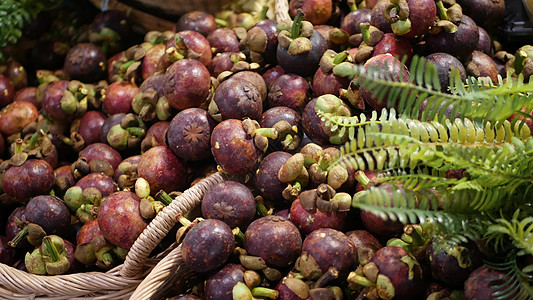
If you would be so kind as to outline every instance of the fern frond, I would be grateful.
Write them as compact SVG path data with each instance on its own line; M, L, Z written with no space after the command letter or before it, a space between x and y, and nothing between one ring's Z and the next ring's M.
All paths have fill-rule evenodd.
M533 281L531 275L528 274L526 269L531 269L533 265L529 265L522 269L518 265L516 253L511 253L504 262L486 262L485 264L492 269L506 274L502 278L498 278L498 280L494 280L491 286L493 292L492 294L494 299L511 299L524 300L533 298L533 289L532 285Z
M482 238L486 224L490 220L487 216L460 208L461 203L457 203L458 207L454 211L450 210L444 210L439 207L441 202L440 195L445 189L411 191L395 185L387 186L379 185L360 192L354 195L352 205L357 208L371 212L385 219L397 220L405 224L431 223L437 225L442 233L448 234L453 241L459 243L469 239Z
M469 118L481 124L488 122L497 125L505 120L524 106L533 103L533 82L524 83L522 78L515 79L509 75L505 80L501 80L497 83L488 82L484 79L468 78L465 85L460 78L458 73L451 73L451 94L441 92L437 87L438 76L432 63L426 61L421 57L414 57L409 69L411 82L405 82L391 79L381 68L376 67L366 69L360 65L353 65L354 72L360 86L373 91L373 95L378 97L378 101L387 101L387 107L397 107L401 114L418 120L421 106L426 105L421 117L424 120L437 120L442 123L447 119L446 111L450 112L451 116L459 115L463 118Z
M495 220L495 224L492 224L488 229L486 234L488 240L495 240L497 245L501 245L503 240L504 236L508 237L519 251L517 255L533 255L533 217L530 216L519 219L520 211L519 209L515 211L510 221L503 217Z

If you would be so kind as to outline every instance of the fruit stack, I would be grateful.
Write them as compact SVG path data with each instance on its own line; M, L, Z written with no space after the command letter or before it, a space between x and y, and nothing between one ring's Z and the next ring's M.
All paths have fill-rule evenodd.
M504 0L310 0L266 1L258 8L237 0L217 12L195 10L180 15L166 30L145 32L134 26L127 14L115 9L100 11L90 4L51 0L48 6L25 6L14 0L7 0L6 30L1 29L0 102L0 168L2 208L0 216L0 298L37 297L60 299L91 297L146 299L525 299L532 296L532 216L533 93L533 45L506 46L500 30L507 19Z

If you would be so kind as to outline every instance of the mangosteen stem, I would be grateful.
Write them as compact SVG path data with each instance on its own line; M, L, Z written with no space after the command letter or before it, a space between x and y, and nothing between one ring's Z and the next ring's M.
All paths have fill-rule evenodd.
M28 228L26 225L12 240L8 242L8 245L14 248L17 247L18 243L25 237L27 236L28 232Z
M442 1L437 1L436 4L437 10L439 17L440 20L449 20L447 13L447 11Z
M356 3L357 1L355 0L351 0L353 1L347 1L349 2L349 6L348 4L350 11L354 11L358 9L357 3Z
M155 195L155 197L156 199L161 202L166 206L170 205L173 200L165 191L161 190ZM185 226L189 225L188 224L186 225L182 223ZM189 223L190 225L190 220Z
M47 248L49 250L50 256L53 262L56 262L60 260L61 258L56 246L55 245L51 240L50 236L45 236L47 237L43 238L43 246Z
M272 128L259 128L254 131L255 134L258 134L268 138L275 139L278 137L278 132L276 129Z
M102 262L107 266L111 266L114 262L114 260L111 254L111 253L107 252L107 251L102 254Z
M375 286L375 283L370 281L370 280L363 276L357 275L353 270L348 276L347 280L350 284L351 283L361 286L367 287L371 287Z
M242 245L244 244L245 235L239 227L235 227L232 231L235 237L235 242L236 240L237 244Z
M262 287L256 287L251 290L252 294L252 296L257 297L273 299L277 299L279 295L278 291L277 291L273 289Z
M15 140L14 153L15 154L19 154L23 152L23 145L24 141L20 138L18 138Z
M140 137L145 135L145 129L144 129L140 127L128 127L127 130L129 134L138 137Z
M120 66L121 71L126 71L131 65L135 63L135 61L133 60L129 60L131 61L128 61L124 63Z
M319 279L314 283L313 288L318 288L325 287L327 286L329 282L338 278L339 274L338 270L334 267L330 267L325 273L321 275Z
M298 9L294 18L291 29L291 38L295 39L300 36L300 32L302 25L302 21L304 14L302 10Z
M360 23L360 28L363 40L367 45L369 44L370 34L370 29L369 31L370 25L370 23L366 22L362 22L364 23Z
M334 61L333 59L333 64L336 65L340 64L342 62L348 57L348 53L345 51L343 51L341 52L335 56Z
M258 21L263 20L267 18L267 13L269 9L268 6L264 5L258 17Z
M223 27L227 27L228 23L227 21L219 18L215 18L215 22L218 26Z
M355 178L366 190L367 185L370 183L370 179L368 177L363 171L359 170L355 173Z
M267 216L271 214L271 210L267 209L267 208L264 203L264 199L260 196L258 196L255 198L256 202L256 209L260 216Z
M184 226L189 226L193 223L190 220L181 215L179 216L178 217L178 221Z
M38 140L42 132L36 131L31 137L28 144L28 148L30 149L34 149L36 146Z

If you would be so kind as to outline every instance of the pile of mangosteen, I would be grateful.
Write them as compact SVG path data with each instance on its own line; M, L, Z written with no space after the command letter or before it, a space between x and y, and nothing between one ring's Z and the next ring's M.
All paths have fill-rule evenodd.
M26 25L21 43L7 49L12 57L0 65L0 148L1 160L0 263L43 276L100 270L104 272L122 263L133 243L154 217L185 190L216 171L232 178L210 187L199 206L180 218L180 223L153 252L161 251L177 240L182 246L184 263L199 276L186 291L170 291L170 299L460 299L493 299L489 286L506 275L483 266L484 254L473 241L452 247L432 236L430 226L387 220L369 212L351 208L351 199L356 192L378 184L379 172L328 166L340 155L340 142L325 126L315 109L318 97L341 97L339 114L369 113L386 107L372 92L358 87L352 79L331 71L344 61L369 67L388 66L382 71L399 81L409 81L408 65L415 54L435 63L444 92L453 69L462 76L490 77L493 83L510 71L530 76L533 52L529 46L511 50L497 40L497 28L504 20L505 0L289 0L291 20L280 21L264 18L264 14L221 11L214 14L196 11L182 15L168 31L138 32L125 13L113 10L96 12L89 22L62 8L41 14L34 22Z

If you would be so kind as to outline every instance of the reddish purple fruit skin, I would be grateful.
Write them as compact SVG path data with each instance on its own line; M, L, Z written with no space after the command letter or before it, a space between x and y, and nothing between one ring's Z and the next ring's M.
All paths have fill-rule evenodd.
M131 103L136 94L139 92L139 88L135 84L125 81L117 81L110 84L106 89L103 102L103 110L109 115L121 113L127 113L132 112L132 108Z
M110 146L106 144L100 143L95 143L85 147L82 151L79 152L79 157L85 157L89 163L93 159L101 159L105 160L111 164L115 170L122 160L122 158L119 152Z
M464 294L466 300L475 300L479 299L490 300L494 299L493 293L497 291L490 287L501 285L510 279L505 273L491 269L489 266L483 265L472 272L464 284ZM500 289L505 289L510 286L506 285Z
M143 81L155 74L161 74L165 72L166 65L164 61L164 57L166 46L163 44L156 44L147 51L143 59L142 64L142 75Z
M246 186L241 183L234 181L225 181L212 186L204 195L201 205L202 216L207 219L218 219L226 223L232 228L238 227L244 229L250 224L255 216L256 211L254 195L252 193Z
M141 144L141 151L144 152L150 148L157 145L167 145L166 138L167 132L170 122L166 121L159 121L154 123L149 127L145 137ZM151 147L145 146L145 143L150 146ZM152 145L152 142L156 143Z
M117 185L115 181L110 177L101 173L90 173L81 178L75 185L85 189L91 187L98 189L103 197L105 197L119 190Z
M332 94L338 97L340 96L341 89L346 89L350 83L350 79L347 77L341 77L336 75L332 72L328 73L323 73L322 68L318 68L313 78L312 85L314 93L316 97L326 94Z
M207 39L209 43L212 48L213 54L228 52L239 52L240 50L239 45L239 41L235 33L232 29L224 27L220 27L213 31L208 35L207 34Z
M187 176L187 172L181 159L176 156L167 146L156 146L143 153L139 162L138 169L138 176L147 180L150 186L151 193L154 195L161 190L169 192L185 188Z
M187 13L186 13L179 18L175 27L175 31L177 32L186 30L190 30L201 33L202 35L207 36L211 32L218 28L214 17L212 14L202 11L192 11Z
M132 245L148 224L146 220L141 217L139 210L139 203L140 199L133 193L129 191L119 191L108 196L103 199L97 218L99 227L105 238L115 245L124 249L130 249Z
M76 244L79 245L90 243L93 239L95 237L102 234L98 224L98 221L99 220L95 219L88 222L84 223L79 232L76 238Z
M333 7L332 0L309 0L305 1L299 0L289 0L289 9L290 15L294 18L297 10L302 10L304 14L303 20L309 21L314 25L325 24L330 18L332 13Z
M371 9L365 8L359 8L347 14L342 20L340 28L346 32L351 35L361 33L360 23L370 22L371 18Z
M277 65L273 67L264 72L262 76L265 81L266 85L270 88L271 84L279 77L284 74L285 74L285 72L281 66Z
M5 172L2 178L2 190L8 195L15 198L19 201L25 203L32 197L49 193L54 183L53 168L46 161L39 159L28 159L20 166L10 166Z
M242 175L254 171L262 156L261 151L255 147L253 139L244 131L241 120L229 119L221 122L214 128L210 139L212 153L217 164L225 171L233 174Z
M399 60L406 58L406 64L409 65L413 56L413 49L408 39L396 35L392 33L385 33L381 41L377 43L374 47L373 56L376 56L380 54L384 54L389 53Z
M65 59L64 70L70 77L72 79L90 83L104 78L106 69L107 60L103 52L95 45L88 43L79 43L72 47L67 54Z
M434 24L437 11L436 5L434 0L406 0L409 7L409 18L411 22L411 30L407 33L401 36L410 37L410 38L420 36L426 33L430 27Z
M285 280L289 277L285 276L279 282L276 287L277 292L278 291L280 300L307 300L311 298L309 297L304 299L295 294L287 285L286 286Z
M203 64L196 60L190 59L182 59L172 64L165 73L164 84L163 88L164 94L172 107L179 110L183 110L187 108L197 107L204 102L209 93L210 85L211 83L209 71Z
M315 108L317 98L314 98L306 105L302 113L302 126L305 133L309 138L312 141L322 146L329 145L329 137L323 130L323 123L325 123L317 114Z
M194 57L190 57L206 66L210 63L212 55L212 51L209 42L206 37L199 33L194 31L189 30L185 30L176 33L183 41L187 48L188 53L194 53ZM167 51L171 47L175 47L175 43L172 37L167 43Z
M41 103L37 101L36 94L37 88L32 86L28 86L21 89L16 92L13 101L25 101L30 102L36 106L39 110L41 107Z
M369 244L375 246L376 250L383 247L376 237L369 232L365 230L353 230L345 233L346 235L355 247L356 249L366 244Z
M0 133L2 133L4 137L9 137L9 136L20 132L25 126L34 121L36 121L39 115L39 112L37 108L33 103L25 101L18 101L12 103L5 107L0 110Z
M210 142L211 134L216 124L212 117L206 110L199 108L190 108L177 113L170 123L166 134L169 148L179 157L185 160L189 160L193 161L205 159L211 157L211 147Z
M276 54L278 63L285 71L287 73L294 73L304 77L311 76L315 73L319 62L323 54L327 49L327 42L324 38L318 31L314 31L310 38L312 46L311 50L307 53L296 55L289 54L287 49L283 48L279 43L278 45Z
M193 227L186 235L181 245L182 247L183 260L188 267L197 272L208 272L216 269L225 263L235 247L235 240L231 229L227 224L220 220L214 219L206 219Z
M458 29L455 33L448 33L444 31L441 32L436 35L429 34L426 38L426 42L428 49L431 53L438 52L445 52L453 55L460 59L464 59L470 55L477 46L479 39L479 31L475 22L471 18L464 14L461 22L457 25Z
M211 75L212 76L216 78L217 77L224 71L229 71L233 68L234 64L231 60L231 56L235 54L237 54L237 52L223 52L225 53L220 53L214 56L211 61L207 67Z
M268 107L285 106L293 109L297 111L302 111L308 101L311 92L309 84L303 77L295 74L283 74L272 83L268 95Z
M82 116L80 120L79 131L80 135L84 138L85 145L96 143L100 141L100 133L102 126L107 118L105 114L99 111L88 111Z
M263 108L263 101L259 88L250 81L231 78L222 82L215 91L212 101L216 103L219 112L221 116L222 120L233 119L241 119L249 118L255 120L259 120L261 116Z
M181 295L168 298L167 300L201 300L203 299L195 295L189 294L184 294L186 295Z
M264 158L259 165L257 171L255 178L255 184L265 199L278 203L282 203L286 202L282 195L283 190L286 188L287 184L280 181L277 175L280 168L292 155L289 152L277 151L271 153L264 157Z
M239 282L244 282L244 275L245 269L240 264L236 264L228 263L222 268L207 279L205 283L205 299L210 300L233 300L232 291L233 287Z
M307 235L316 230L322 228L330 228L340 230L343 228L346 221L347 212L323 212L316 208L311 210L307 210L302 207L298 198L292 204L290 210L290 220L296 225L303 235Z
M365 70L377 68L377 70L381 70L388 73L391 78L397 81L408 82L409 80L409 72L406 66L393 56L389 54L379 54L381 55L374 56L366 61L364 65ZM359 90L362 98L372 107L376 110L380 112L383 108L387 108L387 93L383 98L378 100L377 97L372 95L373 91L361 86ZM386 70L382 70L385 68L386 66Z
M388 277L395 289L395 296L399 299L417 299L424 291L424 285L422 277L422 270L418 264L411 266L401 260L404 257L411 256L411 259L417 261L405 249L393 246L387 246L378 250L370 260L377 265L380 273Z
M59 80L48 85L45 90L43 96L42 102L42 106L48 116L54 120L61 122L66 122L71 121L74 117L74 115L68 113L63 110L61 106L61 102L63 95L68 88L69 82L65 80Z
M0 235L0 263L10 266L12 266L16 261L17 252L15 247L8 246L8 242L9 240L6 236L2 235Z
M33 198L26 204L25 214L27 221L41 226L45 230L47 234L55 234L65 232L66 228L71 224L71 216L68 208L60 198L50 195L41 195Z
M319 266L322 272L326 272L330 267L336 268L339 272L339 279L343 280L354 267L356 263L357 255L355 247L343 232L329 228L322 228L314 231L307 236L304 241L302 247L302 253L305 251L309 255L313 257Z
M1 74L0 75L0 108L2 108L6 106L13 101L15 94L14 86L8 78Z
M302 238L298 230L294 224L280 216L269 215L271 216L262 217L252 222L245 231L244 247L250 255L259 256L269 265L275 268L282 268L287 267L294 263L299 255L302 248Z
M454 56L450 54L443 52L436 52L428 55L425 59L431 62L436 66L437 72L441 86L441 91L446 91L449 84L450 77L452 70L458 71L461 79L463 82L466 78L466 71L461 61Z

